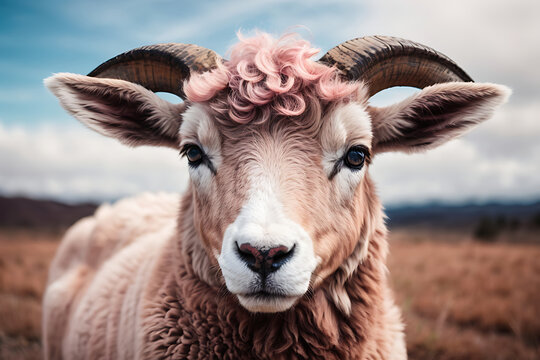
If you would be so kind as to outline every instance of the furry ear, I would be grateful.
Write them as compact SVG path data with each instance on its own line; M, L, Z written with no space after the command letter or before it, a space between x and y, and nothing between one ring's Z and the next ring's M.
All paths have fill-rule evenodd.
M172 104L160 98L152 92L139 85L126 81L114 79L104 79L66 73L60 73L44 80L45 85L58 97L62 106L78 120L92 129L104 135L115 138L121 142L130 146L148 145L165 146L178 148L178 133L181 122L181 115L185 108L185 104Z
M453 83L443 83L424 88L421 92L393 105L383 108L367 107L372 119L373 129L373 148L375 153L394 151L414 152L434 148L457 136L461 135L473 126L491 117L496 107L506 101L511 92L507 87L493 84L455 82Z

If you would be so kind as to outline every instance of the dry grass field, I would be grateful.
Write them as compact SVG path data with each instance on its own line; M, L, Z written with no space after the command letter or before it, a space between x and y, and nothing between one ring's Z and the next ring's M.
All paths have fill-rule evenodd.
M479 243L460 235L451 235L430 231L418 232L394 230L391 237L391 253L389 261L392 282L407 325L407 340L410 359L540 359L540 245L497 243ZM20 231L0 231L0 359L29 359L40 358L40 335L41 299L47 276L47 269L58 244L58 234Z
M11 231L0 231L0 359L41 359L40 339L41 335L41 298L45 287L49 263L52 259L59 242L57 234L9 230Z
M398 302L402 307L407 327L407 341L410 359L540 359L540 246L531 244L479 243L458 234L449 235L433 232L412 232L402 230L392 232L389 265L392 281Z

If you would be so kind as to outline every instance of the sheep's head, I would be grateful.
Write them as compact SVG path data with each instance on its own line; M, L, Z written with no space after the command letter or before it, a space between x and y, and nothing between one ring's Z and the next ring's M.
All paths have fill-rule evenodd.
M66 109L82 122L105 135L114 137L129 145L163 145L178 149L189 161L194 230L212 264L218 264L228 289L246 309L255 312L276 312L288 309L311 288L316 288L341 266L349 275L369 252L369 239L380 219L378 202L368 175L369 164L376 153L394 150L412 152L432 148L456 136L490 116L495 106L504 101L509 90L490 84L476 84L449 59L433 50L408 41L385 37L371 37L352 40L333 49L317 62L309 59L317 52L306 42L290 36L277 40L264 34L243 40L231 50L231 60L221 61L213 52L192 45L172 44L141 48L119 56L100 66L88 76L59 74L45 81ZM373 108L368 105L369 96L396 84L424 88L419 94L387 108ZM151 91L169 91L182 97L186 102L174 106L158 97ZM347 300L335 299L338 306L348 312Z

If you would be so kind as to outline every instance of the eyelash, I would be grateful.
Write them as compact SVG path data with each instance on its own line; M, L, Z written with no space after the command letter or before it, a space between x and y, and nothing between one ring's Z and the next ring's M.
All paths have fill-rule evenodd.
M371 154L368 148L362 145L358 145L349 147L342 157L338 159L335 163L329 178L331 180L339 173L344 166L347 166L352 171L358 171L362 169L365 165L370 163L371 158ZM352 168L345 164L347 163L346 158L350 151L355 149L360 150L364 153L364 160L362 164L359 168Z
M181 157L186 157L187 159L187 154L189 150L195 147L196 148L200 150L201 154L201 160L196 166L202 162L203 162L206 157L206 155L199 145L192 144L187 144L183 146L180 152ZM188 158L190 165L192 164L191 161L190 162Z
M182 148L180 152L181 157L186 157L187 159L187 154L190 149L194 147L196 147L201 153L201 159L195 163L190 161L188 157L188 166L193 169L197 168L202 164L206 165L215 176L217 172L208 156L201 147L195 144L185 144Z

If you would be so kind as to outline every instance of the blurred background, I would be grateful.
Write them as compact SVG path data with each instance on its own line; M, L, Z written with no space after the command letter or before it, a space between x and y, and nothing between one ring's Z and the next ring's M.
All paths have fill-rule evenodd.
M41 80L57 72L88 73L100 63L131 48L159 42L195 43L226 56L239 30L249 35L256 28L276 35L295 30L324 53L337 44L356 37L379 34L407 38L430 46L453 58L475 81L505 84L514 90L509 102L499 109L495 117L461 138L422 155L386 154L378 157L370 169L389 216L391 251L389 266L393 285L406 322L409 357L415 359L540 359L540 73L540 2L534 0L376 1L372 0L330 1L180 1L176 0L62 1L1 0L0 5L0 359L40 358L40 304L48 267L63 231L78 218L92 213L97 204L145 191L182 192L187 183L187 164L175 151L145 147L132 149L90 131L62 110L55 97L44 88ZM371 102L379 107L402 99L418 91L409 88L394 88L375 95ZM168 101L179 102L174 96L161 94Z

